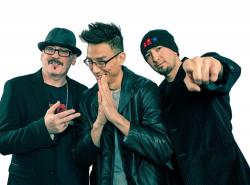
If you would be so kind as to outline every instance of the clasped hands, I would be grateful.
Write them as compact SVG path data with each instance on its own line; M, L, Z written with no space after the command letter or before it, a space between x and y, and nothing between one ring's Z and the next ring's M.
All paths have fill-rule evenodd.
M101 126L104 126L108 119L111 123L115 122L116 118L119 114L116 106L112 96L112 93L109 88L107 81L107 77L106 75L102 75L102 77L97 80L99 92L98 90L98 105L99 103L98 109L98 113L96 121L97 124Z

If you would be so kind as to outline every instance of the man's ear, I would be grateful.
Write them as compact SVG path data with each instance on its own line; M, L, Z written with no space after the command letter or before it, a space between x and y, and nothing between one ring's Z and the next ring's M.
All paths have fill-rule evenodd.
M121 52L123 53L120 53L118 57L119 57L119 61L121 65L123 64L126 58L126 56L125 52Z
M70 64L75 65L77 59L77 55L75 54L71 57L74 57L72 59L72 63Z

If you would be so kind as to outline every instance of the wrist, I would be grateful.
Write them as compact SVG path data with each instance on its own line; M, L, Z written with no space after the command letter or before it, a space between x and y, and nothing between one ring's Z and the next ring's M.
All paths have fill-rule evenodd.
M93 125L93 128L96 129L102 129L104 126L106 124L100 121L96 120Z

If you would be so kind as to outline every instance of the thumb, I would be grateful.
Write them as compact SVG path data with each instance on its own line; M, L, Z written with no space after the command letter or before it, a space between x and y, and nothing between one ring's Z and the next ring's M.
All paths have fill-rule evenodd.
M54 104L51 104L50 108L48 109L47 113L55 113L56 109L60 106L60 101L58 101Z

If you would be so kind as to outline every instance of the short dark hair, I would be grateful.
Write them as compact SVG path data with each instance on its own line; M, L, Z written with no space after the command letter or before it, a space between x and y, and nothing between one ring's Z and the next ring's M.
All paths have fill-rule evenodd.
M117 52L122 52L124 51L123 40L123 36L122 36L120 27L117 26L113 23L107 24L100 22L96 22L88 25L89 30L83 30L81 34L80 35L80 39L88 43L93 44L107 43L111 48L111 49L116 51Z

